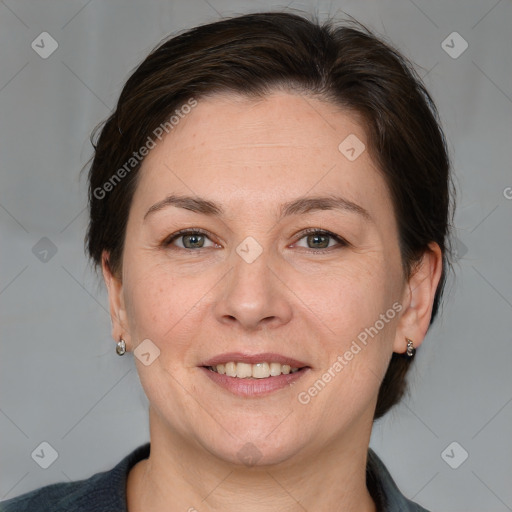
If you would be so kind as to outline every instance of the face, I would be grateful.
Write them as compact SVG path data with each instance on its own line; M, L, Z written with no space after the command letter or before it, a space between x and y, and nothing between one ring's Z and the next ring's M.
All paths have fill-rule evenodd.
M378 390L393 351L405 352L406 326L414 301L402 271L397 228L388 188L366 149L353 159L367 142L364 129L353 116L326 102L299 95L277 92L259 101L232 95L218 95L202 100L144 160L128 220L122 266L122 281L107 275L116 338L123 336L132 351L145 339L144 357L135 357L138 373L163 437L188 443L223 460L239 463L248 458L259 464L293 461L315 456L351 440L369 436ZM350 135L348 147L341 143Z

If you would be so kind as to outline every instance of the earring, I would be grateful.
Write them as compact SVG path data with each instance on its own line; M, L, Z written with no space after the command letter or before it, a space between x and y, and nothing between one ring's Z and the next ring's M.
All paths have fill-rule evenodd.
M117 342L116 349L116 353L120 356L124 355L126 351L126 344L124 340L122 339L121 339Z
M413 341L407 338L406 337L407 345L406 353L408 357L412 357L415 355L416 349L414 348Z

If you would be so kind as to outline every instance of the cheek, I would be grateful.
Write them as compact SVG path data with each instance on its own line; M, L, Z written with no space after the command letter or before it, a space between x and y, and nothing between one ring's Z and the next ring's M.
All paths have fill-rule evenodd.
M385 263L384 253L374 253L371 257L359 259L357 264L349 265L344 269L323 279L324 286L319 288L304 286L304 293L310 293L309 298L314 305L312 309L319 312L321 324L326 326L325 335L319 338L328 357L322 366L320 380L332 382L332 393L326 393L324 400L341 414L345 410L359 409L375 398L392 354L396 326L402 306L399 301L401 276L399 265L391 266Z
M331 334L339 335L344 339L355 336L360 331L376 322L381 314L385 313L400 296L396 271L385 264L382 254L376 252L370 255L357 255L345 264L327 273L316 274L310 278L303 279L298 295L305 298L305 303L318 313L319 320L332 329Z
M136 261L131 262L124 284L126 309L131 338L136 345L145 339L150 339L160 350L159 363L169 370L177 370L177 366L187 366L190 355L195 349L194 339L201 328L208 291L213 288L218 275L213 273L207 274L197 272L193 275L181 275L169 271L169 264L153 263L148 259L144 265L137 265Z
M125 299L128 321L133 335L140 341L145 338L150 338L158 345L161 338L178 320L183 314L181 309L185 301L182 293L178 292L179 288L175 280L167 273L158 272L157 268L142 271L133 264L128 267L130 271L127 275L124 283Z
M316 398L319 407L329 412L329 416L336 425L342 420L363 414L376 398L392 354L395 331L401 306L394 297L394 293L375 277L366 281L362 279L346 280L340 287L336 294L331 295L328 323L330 327L330 333L322 339L323 348L328 355L325 365L320 368L313 385L315 389L305 390L311 397L318 391L328 387L326 392Z

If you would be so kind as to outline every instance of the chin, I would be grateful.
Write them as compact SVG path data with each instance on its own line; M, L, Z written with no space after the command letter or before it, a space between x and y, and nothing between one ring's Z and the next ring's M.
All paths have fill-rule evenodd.
M292 442L287 445L283 445L277 446L273 443L263 443L257 440L238 441L234 442L231 438L227 446L217 446L208 450L219 459L237 466L244 466L248 468L261 468L278 465L286 462L293 458L297 453L301 451L302 447Z
M208 438L203 437L200 442L205 449L217 458L224 461L238 466L255 467L271 466L283 463L293 458L298 454L303 452L304 447L310 444L304 437L304 425L290 425L284 430L277 420L271 424L267 422L258 429L246 427L243 423L238 425L236 429L231 429L228 434L222 427L209 431ZM214 432L218 433L216 438L211 437ZM301 437L296 435L300 429Z

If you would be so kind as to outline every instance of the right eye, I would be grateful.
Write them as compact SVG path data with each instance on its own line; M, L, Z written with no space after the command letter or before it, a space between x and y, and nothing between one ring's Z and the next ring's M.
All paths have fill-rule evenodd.
M204 245L206 240L210 240L207 232L201 229L193 228L195 229L187 229L181 230L171 235L163 242L164 246L174 245L181 249L201 249L209 247ZM181 245L173 243L178 240L181 240ZM212 242L213 246L217 245Z

